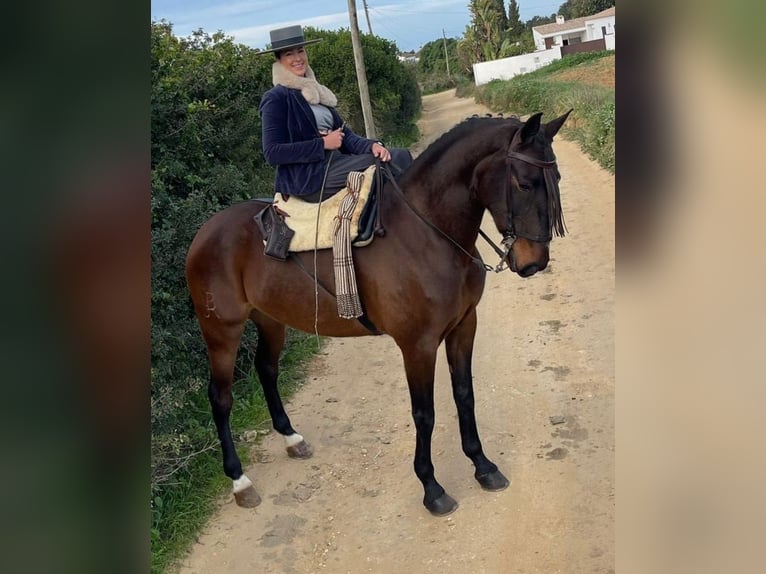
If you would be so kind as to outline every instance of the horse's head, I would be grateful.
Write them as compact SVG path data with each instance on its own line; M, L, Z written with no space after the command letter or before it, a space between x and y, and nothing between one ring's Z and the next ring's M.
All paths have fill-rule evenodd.
M508 146L478 166L475 173L474 188L480 200L489 210L498 229L504 237L503 243L509 250L507 262L512 270L525 278L547 267L549 259L549 244L553 235L563 236L565 231L558 185L560 176L552 148L552 141L571 111L545 124L541 124L541 113L535 114L514 131Z

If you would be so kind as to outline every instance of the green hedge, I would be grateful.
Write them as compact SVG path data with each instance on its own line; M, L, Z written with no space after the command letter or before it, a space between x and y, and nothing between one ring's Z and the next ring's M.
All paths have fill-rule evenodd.
M151 390L151 540L153 572L162 572L185 550L209 514L218 495L231 485L222 473L221 455L206 393L208 372L205 347L196 321L184 278L185 256L196 230L214 213L238 201L272 195L274 169L265 163L261 149L261 126L258 109L261 95L271 87L273 56L260 54L219 32L211 36L200 30L183 39L174 35L171 24L163 21L151 23L151 147L152 189L151 214L152 293L151 330L152 351ZM372 74L369 87L378 131L389 142L410 142L417 137L415 122L422 101L413 73L397 61L395 45L366 35L363 40L367 68ZM325 37L326 41L316 46L311 61L319 79L338 93L349 119L358 130L362 122L348 32L327 32L306 28L306 38ZM234 437L261 424L271 426L257 379L253 372L253 350L258 338L253 328L246 329L237 363L234 407L231 424ZM313 336L288 330L288 343L281 359L280 389L286 397L301 378L301 363L318 349ZM247 444L239 455L247 463Z

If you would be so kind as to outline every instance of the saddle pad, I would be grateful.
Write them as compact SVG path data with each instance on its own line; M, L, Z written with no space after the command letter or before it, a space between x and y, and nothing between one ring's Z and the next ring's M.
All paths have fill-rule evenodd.
M316 243L316 249L327 249L332 248L333 244L335 220L338 215L343 198L347 195L347 188L344 188L321 204L305 202L294 196L290 196L287 202L279 192L274 195L274 205L281 211L287 214L284 221L295 233L290 242L289 252L313 251ZM374 177L375 165L366 169L363 173L363 179L359 199L352 215L350 229L354 230L358 229L358 222L370 193ZM319 212L318 234L317 232L317 211Z

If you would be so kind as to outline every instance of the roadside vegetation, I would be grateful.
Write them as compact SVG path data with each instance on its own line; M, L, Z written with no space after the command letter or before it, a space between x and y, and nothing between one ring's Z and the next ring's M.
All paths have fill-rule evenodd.
M563 135L578 142L585 153L611 173L615 172L615 108L614 85L614 52L605 51L569 55L535 71L515 77L506 81L496 80L473 89L465 88L458 94L464 97L472 94L476 100L497 112L524 114L543 112L545 118L551 119L566 112L570 108L574 110L562 130Z
M263 161L258 106L262 94L271 87L272 55L262 55L219 32L211 36L201 31L184 38L174 36L171 23L154 21L151 26L151 166L152 170L151 229L152 271L151 360L151 548L153 573L163 573L183 555L231 483L222 473L220 449L207 397L208 370L205 349L185 284L184 256L198 227L214 213L235 202L272 195L274 169ZM363 36L365 62L370 78L369 88L378 136L391 145L410 145L419 137L415 123L422 100L413 72L398 61L396 45L382 38ZM341 114L358 134L364 132L349 31L329 32L306 28L306 38L321 36L325 40L312 48L311 64L318 77L338 95ZM257 335L254 329L246 330L237 362L232 429L243 463L248 463L254 429L265 431L272 427L253 365ZM313 335L288 330L288 342L281 361L280 390L287 397L304 381L304 364L322 345Z

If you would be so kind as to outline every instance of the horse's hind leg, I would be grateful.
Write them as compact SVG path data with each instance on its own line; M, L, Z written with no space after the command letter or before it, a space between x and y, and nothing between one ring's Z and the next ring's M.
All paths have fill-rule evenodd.
M509 481L485 455L482 448L476 424L471 364L474 338L476 329L476 313L473 309L445 339L446 353L450 369L454 399L457 407L462 447L464 452L471 460L475 467L475 478L485 490L495 491L502 490L508 486Z
M313 450L303 437L294 430L284 408L277 385L279 370L279 358L285 342L285 326L255 310L250 317L256 325L258 332L258 343L255 364L270 414L274 429L285 437L287 454L293 458L307 459L312 456Z
M241 463L234 446L229 422L232 405L232 385L237 352L245 324L227 324L202 320L200 322L207 345L211 371L208 393L213 417L222 449L224 473L233 480L233 494L238 505L245 507L256 507L261 500L248 477L243 473Z

